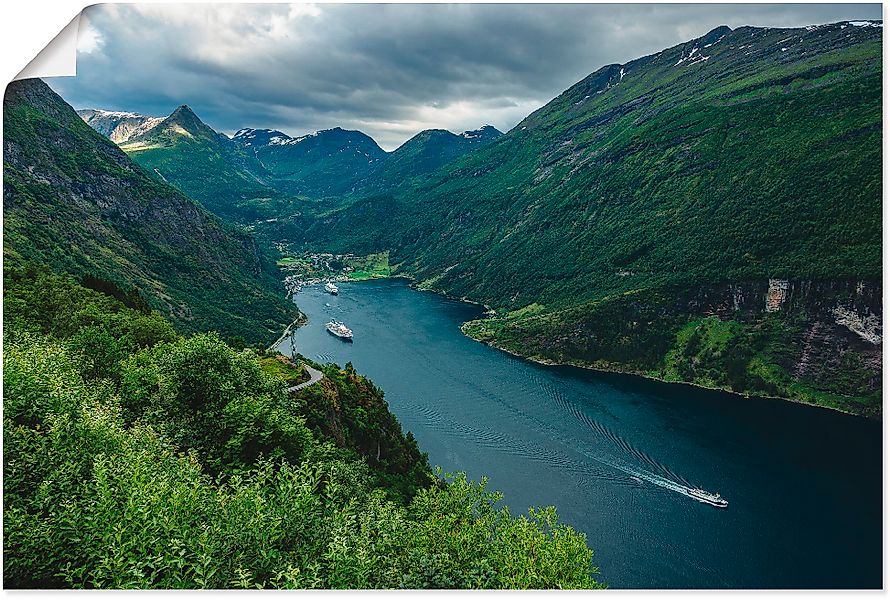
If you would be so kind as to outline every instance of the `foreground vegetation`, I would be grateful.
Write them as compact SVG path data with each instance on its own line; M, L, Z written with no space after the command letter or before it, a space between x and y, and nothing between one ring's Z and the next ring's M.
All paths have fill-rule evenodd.
M554 509L530 510L527 516L514 517L500 504L501 496L460 475L435 477L410 434L404 434L376 387L348 366L324 365L325 379L293 396L285 393L289 372L252 350L236 351L214 334L178 335L166 320L129 294L104 287L113 294L87 289L41 268L29 266L4 272L4 585L9 588L83 587L94 588L305 588L426 587L557 588L599 587L584 536L559 523Z

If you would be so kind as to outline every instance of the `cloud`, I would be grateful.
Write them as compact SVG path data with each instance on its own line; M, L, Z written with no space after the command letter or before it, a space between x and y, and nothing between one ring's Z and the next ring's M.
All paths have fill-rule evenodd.
M107 4L86 8L89 30L79 39L78 77L47 80L58 92L77 108L105 108L163 115L185 102L215 129L230 133L242 127L272 127L295 135L336 126L363 130L389 150L424 128L444 128L459 131L490 123L504 131L581 78L605 64L625 62L704 34L717 25L797 26L843 20L881 18L881 5L655 4L651 5L413 4L272 4Z
M79 19L76 44L77 55L90 54L100 49L103 43L103 39L100 33L91 25L87 16L83 16Z

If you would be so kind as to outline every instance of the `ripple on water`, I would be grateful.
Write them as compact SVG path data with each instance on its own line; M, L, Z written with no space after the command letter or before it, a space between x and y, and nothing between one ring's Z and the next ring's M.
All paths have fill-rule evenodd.
M310 321L294 335L297 350L322 362L351 363L384 390L391 409L436 465L490 476L490 488L504 491L508 505L522 513L525 506L556 505L563 520L587 535L605 579L612 587L880 587L882 583L881 425L780 402L760 401L572 369L536 366L463 337L458 326L480 314L479 308L408 289L401 281L383 281L358 284L344 283L337 299L306 287L295 299ZM692 481L728 497L731 506L723 512L676 493ZM324 331L323 322L332 317L346 322L357 334L354 345L343 344Z

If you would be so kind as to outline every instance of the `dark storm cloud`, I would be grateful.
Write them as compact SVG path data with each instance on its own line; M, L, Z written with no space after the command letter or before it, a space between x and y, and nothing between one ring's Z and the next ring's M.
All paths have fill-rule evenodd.
M228 133L245 126L278 128L295 135L333 126L362 129L390 149L423 128L438 127L460 131L490 122L504 131L579 79L605 64L625 62L701 35L720 24L786 27L858 19L881 19L881 5L733 5L723 4L701 5L531 5L408 5L99 5L86 10L89 28L81 35L77 77L49 81L76 108L94 107L163 115L185 102L213 127Z

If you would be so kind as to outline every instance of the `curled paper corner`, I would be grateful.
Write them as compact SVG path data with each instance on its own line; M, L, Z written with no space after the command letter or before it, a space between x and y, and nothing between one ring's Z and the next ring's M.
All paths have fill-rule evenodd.
M66 26L14 77L13 81L21 79L66 76L76 76L77 45L83 12L79 12Z

